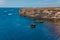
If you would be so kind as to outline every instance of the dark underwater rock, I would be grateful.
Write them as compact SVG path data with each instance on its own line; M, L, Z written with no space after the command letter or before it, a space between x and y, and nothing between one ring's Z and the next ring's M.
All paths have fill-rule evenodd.
M37 26L35 24L31 24L30 26L31 28L35 28Z

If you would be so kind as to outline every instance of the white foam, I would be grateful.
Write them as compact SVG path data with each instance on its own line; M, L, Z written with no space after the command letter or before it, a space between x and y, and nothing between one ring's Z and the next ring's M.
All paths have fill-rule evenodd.
M8 15L12 15L12 13L8 13Z

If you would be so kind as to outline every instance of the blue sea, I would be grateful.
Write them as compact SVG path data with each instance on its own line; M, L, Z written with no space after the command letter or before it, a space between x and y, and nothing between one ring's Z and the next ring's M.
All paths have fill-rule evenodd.
M19 13L19 9L21 8L0 8L0 40L57 40L57 37L53 34L55 34L54 30L54 26L56 26L50 23L47 23L45 20L44 23L35 23L33 19L26 17L20 16ZM31 28L30 26L33 22L36 26L36 28Z

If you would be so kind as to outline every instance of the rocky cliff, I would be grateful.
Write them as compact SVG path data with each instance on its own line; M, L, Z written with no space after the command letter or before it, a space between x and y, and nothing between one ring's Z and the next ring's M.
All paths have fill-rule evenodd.
M60 8L56 8L52 7L54 8L23 8L19 10L20 14L19 12L20 15L32 18L49 18L49 19L53 18L60 19Z

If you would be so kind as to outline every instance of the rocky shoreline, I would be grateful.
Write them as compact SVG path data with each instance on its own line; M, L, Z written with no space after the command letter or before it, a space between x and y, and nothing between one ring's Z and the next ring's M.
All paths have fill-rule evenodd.
M36 21L36 22L41 23L45 22L44 21L44 20L48 22L47 23L51 24L50 23L53 25L56 25L49 28L53 28L53 29L56 33L56 37L59 37L60 35L60 8L23 8L19 10L19 15L24 16L35 19ZM32 27L30 28L35 28L37 26L34 24L29 25ZM36 20L36 19L37 19L38 20ZM41 19L42 19L42 20L41 21ZM54 35L55 35L55 34L54 33Z
M19 13L21 16L25 16L31 18L38 18L36 19L42 18L46 18L50 19L55 18L56 19L60 19L60 8L23 8L19 10Z

